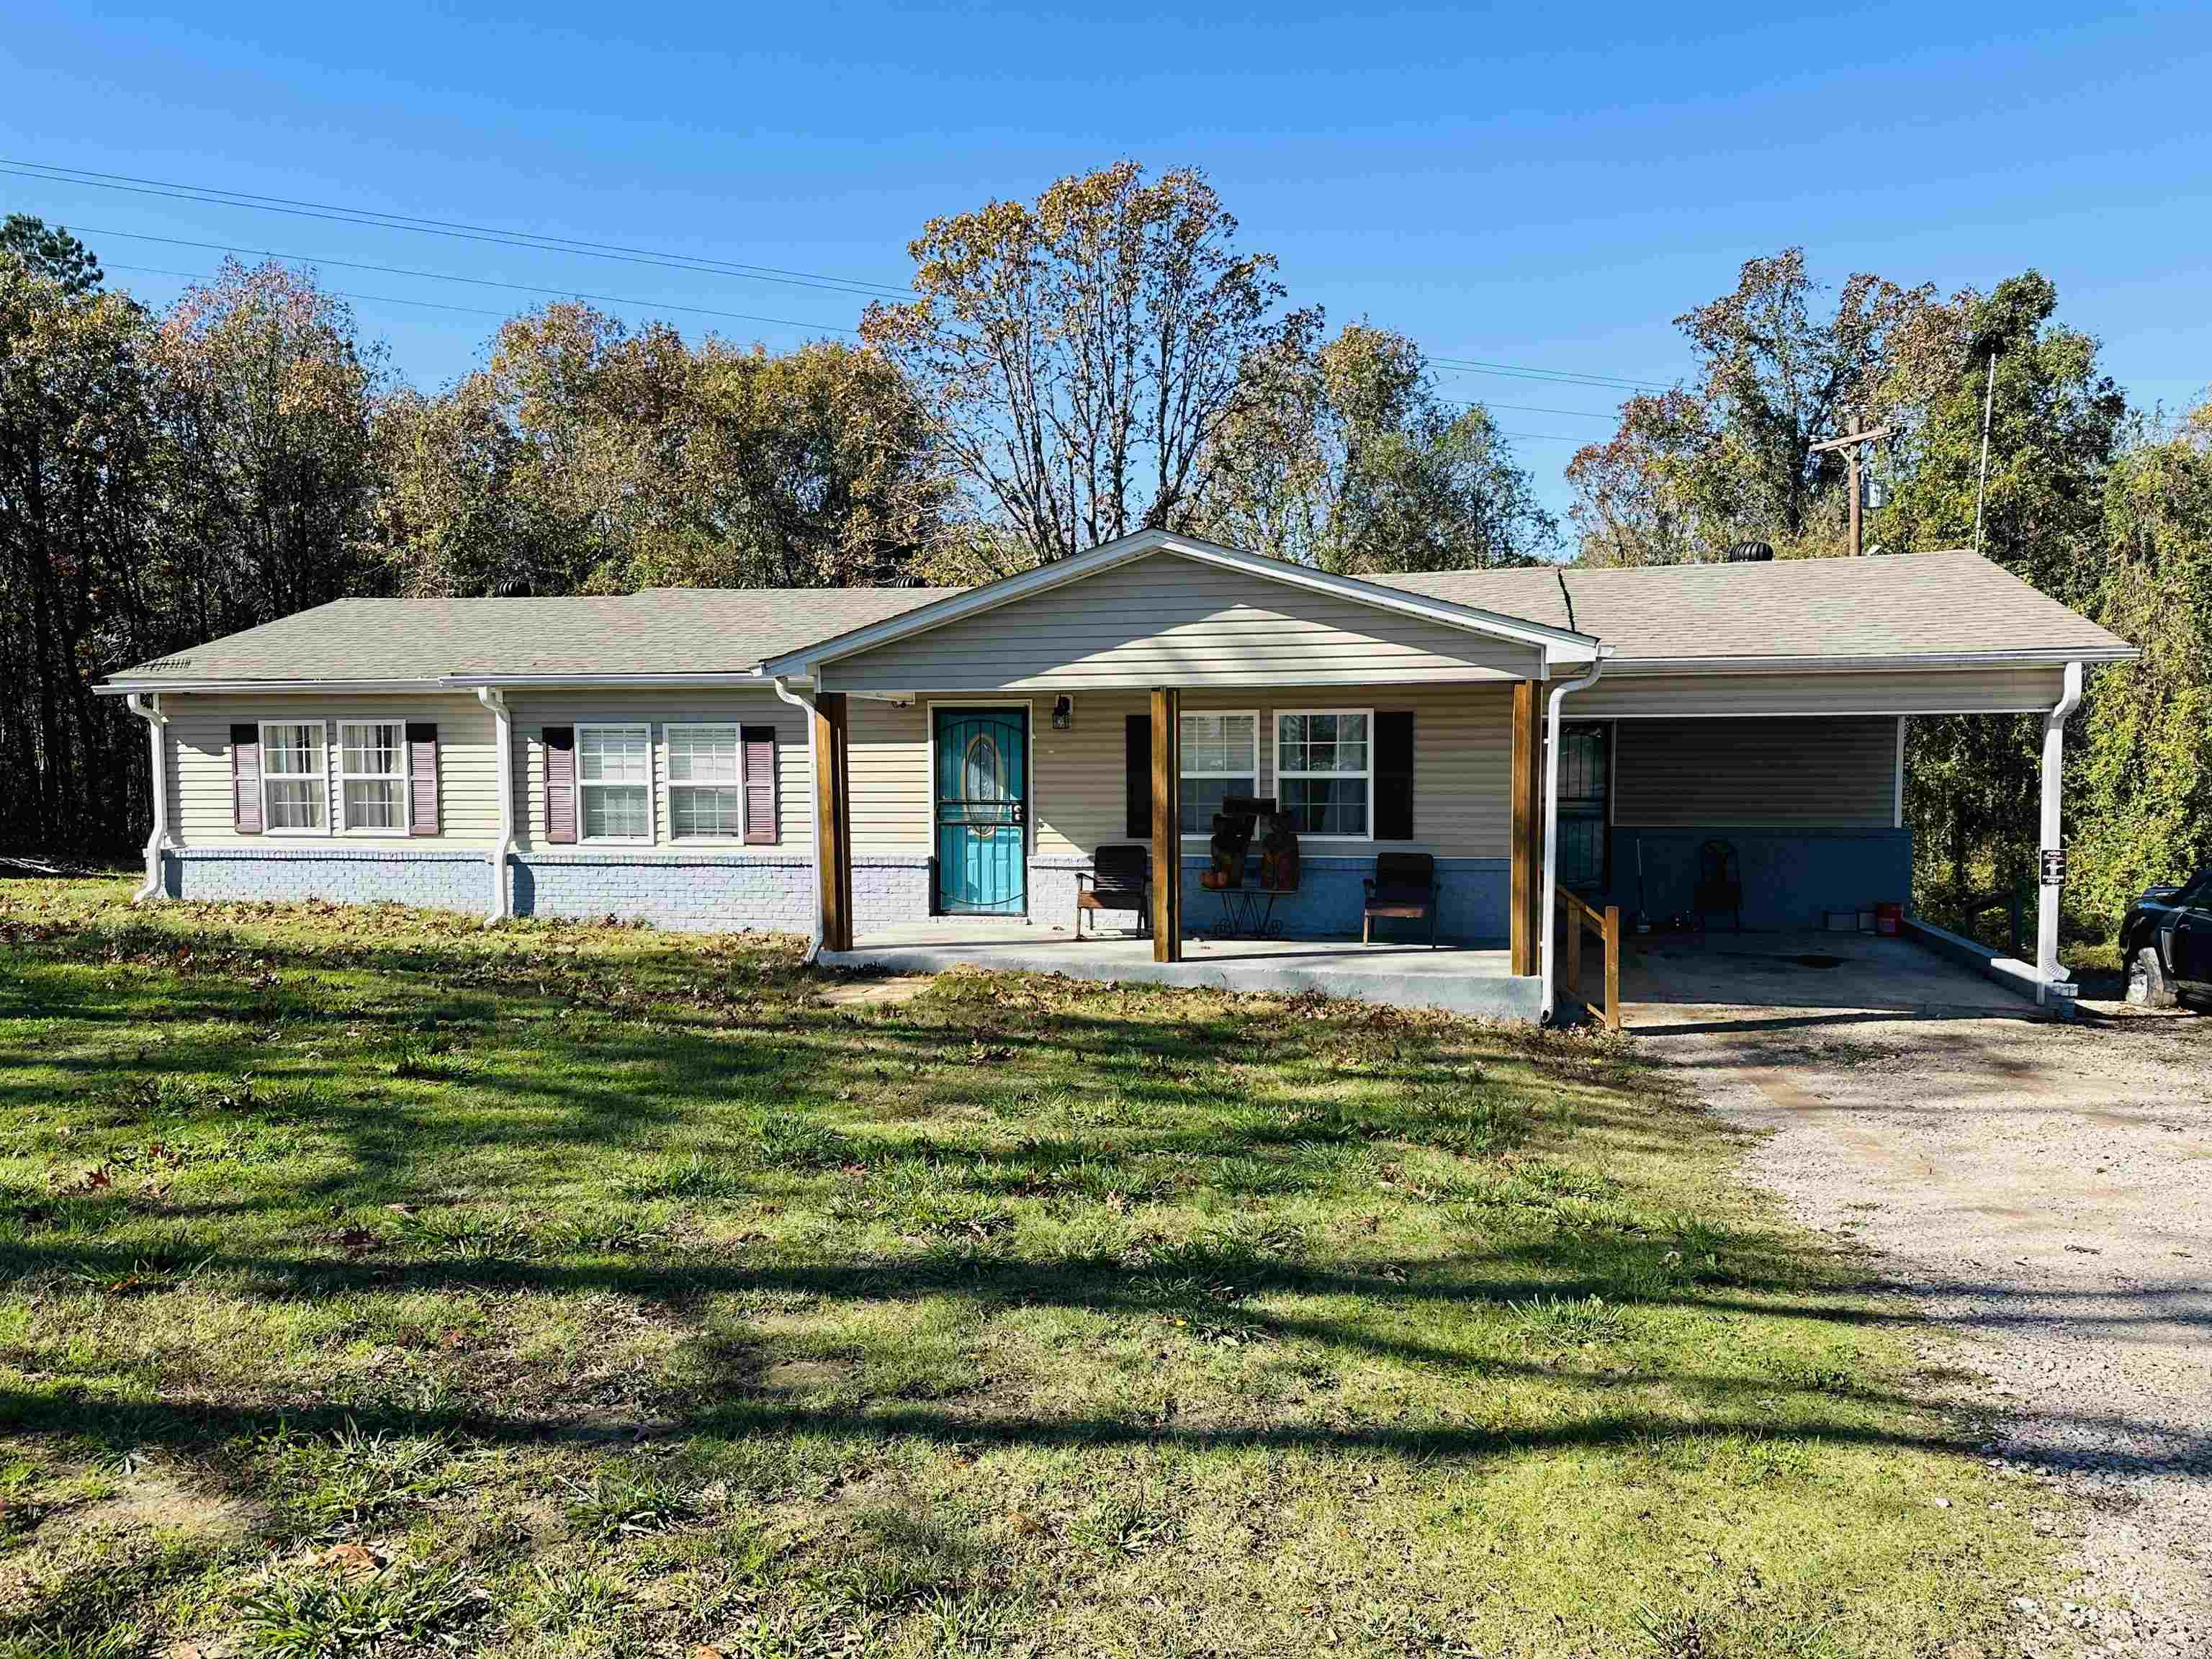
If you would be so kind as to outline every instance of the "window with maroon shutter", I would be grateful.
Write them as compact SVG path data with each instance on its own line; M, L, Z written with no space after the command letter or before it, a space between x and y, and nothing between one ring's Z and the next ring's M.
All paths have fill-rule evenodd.
M775 728L771 726L748 726L741 728L745 815L744 841L750 844L775 844L779 839L779 812Z
M260 834L263 829L258 725L252 723L236 723L230 726L234 830L240 834Z
M1136 714L1125 717L1125 833L1130 840L1148 841L1152 833L1152 726L1149 714Z
M572 843L577 840L574 753L575 736L573 726L544 727L542 735L544 754L546 833L549 842Z
M410 835L418 836L439 835L439 745L437 725L434 722L409 722L406 727L410 797Z
M1411 711L1377 711L1374 731L1374 836L1376 840L1409 840L1414 837L1414 714Z

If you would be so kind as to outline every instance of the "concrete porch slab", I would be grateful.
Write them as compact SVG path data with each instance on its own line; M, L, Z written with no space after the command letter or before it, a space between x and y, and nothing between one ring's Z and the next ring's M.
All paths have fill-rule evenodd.
M1182 962L1156 963L1150 939L1127 933L1077 937L1072 931L1009 918L945 917L871 930L848 951L823 951L817 961L827 967L876 969L899 974L933 973L960 967L1058 975L1085 980L1203 987L1243 993L1289 995L1314 993L1396 1006L1428 1008L1470 1016L1534 1020L1539 1013L1541 986L1534 977L1513 975L1506 950L1328 939L1186 939Z

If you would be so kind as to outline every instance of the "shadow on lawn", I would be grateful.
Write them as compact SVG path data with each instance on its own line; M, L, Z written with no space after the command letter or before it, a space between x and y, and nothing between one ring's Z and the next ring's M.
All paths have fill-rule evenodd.
M449 943L315 946L136 925L8 933L0 959L0 1018L59 1020L96 1031L160 1020L166 1041L124 1054L93 1043L37 1057L40 1075L0 1085L0 1108L52 1108L52 1073L80 1080L70 1109L97 1109L103 1079L258 1075L268 1104L229 1115L177 1095L177 1128L269 1120L337 1143L343 1164L258 1197L232 1189L138 1211L119 1193L60 1200L17 1189L0 1271L74 1293L203 1275L230 1293L282 1303L422 1292L471 1302L502 1294L612 1293L654 1308L682 1327L680 1360L636 1412L304 1400L131 1399L141 1375L0 1389L0 1428L185 1447L295 1430L448 1431L495 1443L773 1434L1068 1446L1303 1447L1455 1458L1709 1436L1958 1449L1949 1434L1910 1425L1922 1400L1775 1365L1730 1372L1711 1347L1669 1346L1674 1363L1599 1366L1568 1343L1511 1355L1485 1351L1459 1315L1592 1296L1679 1313L1851 1326L1878 1316L1842 1294L1807 1294L1836 1276L1779 1234L1727 1233L1721 1267L1703 1280L1683 1268L1674 1230L1537 1224L1479 1229L1480 1249L1446 1257L1316 1261L1300 1251L1186 1240L1169 1250L1023 1256L996 1238L953 1236L897 1255L794 1258L791 1247L574 1249L531 1234L460 1261L396 1232L360 1258L301 1242L403 1200L437 1214L461 1183L498 1179L499 1202L521 1217L568 1204L611 1156L678 1152L728 1161L747 1202L867 1194L903 1168L945 1202L1097 1201L1103 1190L1218 1198L1231 1219L1253 1199L1332 1188L1352 1162L1402 1156L1400 1144L1494 1152L1523 1139L1547 1149L1601 1128L1620 1151L1668 1151L1674 1117L1623 1050L1417 1015L1251 1005L1135 986L1072 995L1054 982L950 975L920 1002L836 1012L812 1002L820 982L787 958L641 938L596 958L561 959L558 929L514 939L458 927ZM1560 1396L1550 1422L1504 1430L1452 1420L1344 1421L1324 1403L1247 1425L1181 1420L1172 1413L1047 1415L1007 1408L987 1385L932 1402L893 1395L807 1407L763 1389L771 1366L822 1350L763 1335L719 1302L798 1295L857 1310L950 1300L976 1322L1045 1308L1120 1318L1167 1312L1238 1346L1377 1360L1461 1387L1535 1382ZM763 1168L747 1112L794 1101L835 1133L817 1164ZM983 1106L989 1133L1032 1111L1041 1121L1014 1144L963 1145L938 1121ZM1307 1081L1353 1079L1383 1099L1319 1109L1301 1086L1255 1082L1285 1066ZM863 1369L904 1340L895 1319L830 1340ZM112 1227L144 1222L176 1235L173 1245L102 1239ZM1113 1121L1078 1133L1060 1116L1068 1107L1113 1107ZM1533 1091L1548 1105L1543 1121L1515 1121L1509 1106ZM890 1125L872 1115L892 1084L901 1108ZM30 1370L40 1356L0 1347L0 1358Z

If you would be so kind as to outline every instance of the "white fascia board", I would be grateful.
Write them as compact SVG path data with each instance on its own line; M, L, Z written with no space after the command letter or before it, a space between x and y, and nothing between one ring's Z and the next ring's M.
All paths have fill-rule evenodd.
M789 653L762 665L770 676L813 675L825 664L1039 594L1141 557L1164 552L1271 580L1546 650L1559 661L1589 661L1598 653L1596 638L1327 573L1160 531L1146 531L962 593Z
M1803 656L1766 658L1691 658L1609 659L1608 677L1670 677L1931 671L1956 672L2029 666L2061 666L2069 662L2101 662L2134 660L2142 655L2138 649L2093 651L2068 647L1984 653L1934 653L1889 656Z
M175 678L132 679L112 678L93 687L95 696L125 696L132 693L327 694L337 692L368 694L442 692L459 689L458 683L440 679L362 681L336 681L319 679L270 680L189 680Z
M769 677L751 671L718 673L643 673L601 675L462 674L414 680L252 680L112 679L93 688L96 695L112 696L153 691L179 693L369 695L374 694L467 692L477 687L566 689L602 689L713 686L769 688Z
M584 688L731 686L769 688L770 677L752 670L722 672L686 672L607 674L472 674L451 676L445 683L458 689L483 685L503 687L562 689Z

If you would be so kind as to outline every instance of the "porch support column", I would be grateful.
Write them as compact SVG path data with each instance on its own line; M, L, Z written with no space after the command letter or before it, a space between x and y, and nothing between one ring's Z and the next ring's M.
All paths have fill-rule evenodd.
M843 951L853 949L850 799L848 700L845 693L817 692L813 699L813 740L817 814L817 864L822 950Z
M2064 723L2081 700L2083 665L2077 661L2066 665L2062 699L2045 718L2040 769L2040 811L2037 937L2038 1003L2047 1006L2052 1000L2051 987L2063 982L2063 974L2059 963L2059 905L2061 888L2055 874L2042 867L2054 862L2063 870L2062 794Z
M1516 975L1532 975L1538 970L1537 945L1540 925L1536 913L1540 895L1540 820L1537 803L1540 749L1538 722L1539 688L1534 680L1516 681L1513 686L1510 788L1511 827L1510 855L1510 970Z
M1179 691L1158 687L1151 692L1152 835L1152 884L1151 922L1155 962L1171 963L1182 960L1182 871L1180 819Z

